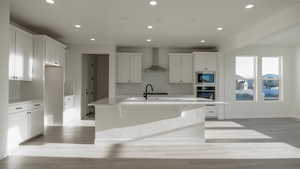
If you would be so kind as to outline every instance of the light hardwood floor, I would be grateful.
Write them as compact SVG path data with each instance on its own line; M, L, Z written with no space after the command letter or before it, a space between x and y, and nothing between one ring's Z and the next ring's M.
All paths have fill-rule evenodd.
M206 124L206 131L207 143L196 145L171 145L167 146L157 145L116 145L109 147L101 146L93 144L94 136L94 127L49 127L46 129L45 136L39 137L22 145L8 158L0 161L0 169L94 169L98 168L109 169L113 168L120 169L199 169L300 169L300 121L293 119L248 119L246 120L222 121L208 121Z

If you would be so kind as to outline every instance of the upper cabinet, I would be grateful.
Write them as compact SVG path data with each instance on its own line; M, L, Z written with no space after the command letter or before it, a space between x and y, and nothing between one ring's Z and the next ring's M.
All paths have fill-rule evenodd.
M117 82L120 83L141 83L142 81L142 54L140 53L118 53L117 56Z
M172 83L193 83L193 55L191 54L181 54L178 53L174 54L169 54L169 82Z
M195 52L194 55L194 70L195 72L202 71L217 71L217 52Z
M45 37L45 52L46 50L45 62L47 65L64 66L65 54L65 45L64 45L59 42L52 39L48 37Z
M10 28L10 48L9 69L9 79L12 80L32 81L33 51L33 39L32 34L31 34L20 29L12 26Z

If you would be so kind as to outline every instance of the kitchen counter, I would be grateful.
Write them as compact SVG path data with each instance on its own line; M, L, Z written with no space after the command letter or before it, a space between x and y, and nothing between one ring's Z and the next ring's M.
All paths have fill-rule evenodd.
M205 141L205 117L209 107L217 105L223 105L225 102L218 102L192 97L151 97L147 100L142 97L119 97L102 99L90 104L91 105L95 106L96 118L95 140L95 144L152 144L168 144L203 144Z
M191 97L173 97L167 96L169 97L149 97L147 101L144 97L121 97L107 98L99 100L95 102L89 104L89 105L94 106L98 106L117 105L149 105L153 104L158 105L221 105L226 103L219 101L212 101L207 99Z
M9 106L11 106L23 104L31 104L42 103L42 101L40 100L13 100L15 101L10 101L9 104Z

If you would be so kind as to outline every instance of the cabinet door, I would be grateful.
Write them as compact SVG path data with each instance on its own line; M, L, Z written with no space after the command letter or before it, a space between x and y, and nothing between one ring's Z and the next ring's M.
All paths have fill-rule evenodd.
M130 82L130 64L131 56L127 54L118 54L117 59L117 82L120 83L126 83Z
M15 75L15 77L16 75L18 80L30 81L32 80L32 76L33 50L33 42L32 35L26 32L21 30L17 30L16 33L16 50L15 65L14 69Z
M65 67L65 50L63 46L61 45L59 45L58 52L58 61L60 66Z
M196 72L199 71L216 71L217 69L217 53L215 52L204 52L200 53L196 53L194 57L194 68Z
M54 59L55 53L55 47L54 43L51 39L47 39L45 43L46 47L46 56L45 61L46 59L46 64L53 64L54 60L53 57Z
M43 120L44 120L43 116L43 112L42 109L38 109L29 112L28 124L27 129L28 127L28 138L31 138L43 133L44 128L43 124L44 126Z
M53 59L54 65L58 65L61 66L63 62L63 57L64 59L65 52L64 48L59 42L55 41L55 53Z
M180 55L170 55L169 58L169 82L172 83L180 83L182 80L182 65L181 60L182 60Z
M217 69L217 53L216 53L210 52L212 53L208 53L206 54L207 58L207 66L209 71L216 71Z
M130 82L135 83L141 83L142 81L142 56L140 55L133 55L129 58L131 58L130 63Z
M191 55L183 55L182 58L182 82L185 83L193 83L193 56Z
M16 37L15 30L11 28L10 31L10 46L9 61L9 79L11 80L15 80L14 78L15 74L14 69L15 69L14 67L15 61L15 57L16 43L16 39L15 39Z
M18 112L16 113L12 113L8 115L8 144L9 148L13 148L17 146L19 144L27 139L27 123L26 112Z

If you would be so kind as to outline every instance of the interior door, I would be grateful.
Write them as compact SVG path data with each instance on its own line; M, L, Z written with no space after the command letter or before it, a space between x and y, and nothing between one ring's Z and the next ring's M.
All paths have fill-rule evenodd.
M88 90L89 85L88 81L89 77L88 78L89 74L88 61L89 55L83 55L82 58L82 90L81 97L82 95L81 104L81 117L84 117L88 112L88 103L89 97L88 99L89 93L89 88Z

